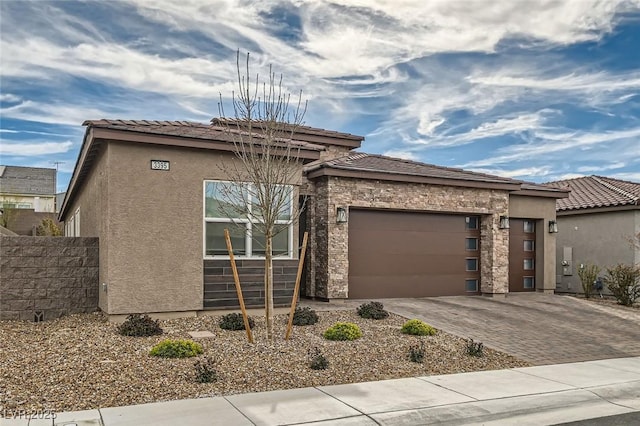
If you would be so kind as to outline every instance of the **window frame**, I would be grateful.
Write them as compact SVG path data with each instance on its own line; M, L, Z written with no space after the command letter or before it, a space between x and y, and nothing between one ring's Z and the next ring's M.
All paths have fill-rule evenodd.
M478 272L479 270L479 258L477 257L466 257L465 260L465 272ZM473 260L475 263L475 269L468 269L468 262L469 260Z
M533 276L523 276L523 288L527 290L534 289L535 289L535 277ZM531 286L529 287L525 284L527 281L531 282Z
M479 279L475 278L466 278L465 281L465 292L468 293L475 293L479 292L480 288L480 286ZM475 281L475 289L473 290L469 290L467 286L468 283L473 281L474 283Z
M230 255L211 255L207 254L207 223L228 223L234 226L241 226L243 223L245 227L245 254L241 255L234 255L234 258L246 260L261 260L265 259L265 255L259 256L253 256L253 232L254 224L261 222L255 218L251 218L247 216L235 218L223 217L207 217L206 213L207 187L208 183L240 184L252 187L254 184L246 182L240 183L225 180L213 179L203 179L202 208L203 228L202 226L203 240L202 251L203 259L229 259ZM275 225L287 225L287 230L281 232L287 232L287 237L288 251L286 255L278 254L273 255L273 259L295 259L294 234L295 223L293 219L294 209L295 188L294 185L283 185L290 188L289 213L289 219L285 220L276 220ZM248 212L252 212L252 203L249 202L247 208Z

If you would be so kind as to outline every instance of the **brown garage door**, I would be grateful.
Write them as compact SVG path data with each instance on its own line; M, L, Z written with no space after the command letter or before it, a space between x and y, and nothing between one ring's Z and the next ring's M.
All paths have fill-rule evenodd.
M510 219L509 242L509 292L535 291L535 251L536 237L535 228L536 222L532 219L514 219Z
M349 298L373 298L418 297L477 294L479 289L480 245L480 216L468 216L351 209L349 215Z

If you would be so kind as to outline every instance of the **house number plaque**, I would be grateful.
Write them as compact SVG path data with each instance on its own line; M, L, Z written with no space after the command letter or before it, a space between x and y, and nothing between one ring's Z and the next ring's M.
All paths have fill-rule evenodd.
M160 170L169 171L170 169L170 163L169 161L161 160L151 160L151 169L154 170Z

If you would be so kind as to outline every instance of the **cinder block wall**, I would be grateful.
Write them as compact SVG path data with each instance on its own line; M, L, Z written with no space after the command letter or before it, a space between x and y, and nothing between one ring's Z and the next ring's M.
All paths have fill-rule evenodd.
M99 275L99 249L98 238L77 237L50 237L0 236L0 320L23 320L34 321L35 313L41 313L45 321L68 314L95 311L98 305Z

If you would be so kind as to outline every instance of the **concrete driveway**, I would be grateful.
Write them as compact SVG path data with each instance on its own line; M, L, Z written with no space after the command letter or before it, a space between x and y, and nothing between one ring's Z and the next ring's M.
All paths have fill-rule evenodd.
M595 304L574 297L536 293L513 293L504 298L497 298L464 296L415 299L380 299L388 311L410 318L418 318L437 328L458 336L483 342L486 346L508 353L537 365L541 365L634 356L640 356L640 310L624 309Z

